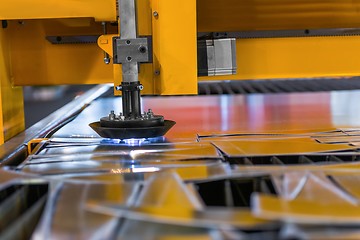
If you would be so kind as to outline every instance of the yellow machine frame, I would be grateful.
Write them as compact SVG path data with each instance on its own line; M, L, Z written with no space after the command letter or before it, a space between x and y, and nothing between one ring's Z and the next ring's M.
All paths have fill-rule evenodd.
M153 36L153 63L141 65L139 77L144 87L144 94L170 95L179 94L197 94L197 81L209 80L293 78L331 77L344 76L360 76L360 36L306 37L237 39L237 74L232 76L197 77L197 34L201 32L307 29L342 28L358 28L360 24L360 1L310 0L289 1L285 0L225 0L221 1L213 0L138 0L138 29L139 35ZM0 63L1 99L0 142L4 141L24 128L22 97L21 89L14 86L35 85L84 84L113 83L117 85L121 82L121 68L117 65L106 65L103 61L103 50L111 54L111 34L118 34L118 28L109 27L109 35L99 37L98 44L52 44L44 38L47 36L90 35L103 35L101 22L117 22L116 0L59 1L55 0L13 0L3 2L0 11L0 20L6 20L0 30Z

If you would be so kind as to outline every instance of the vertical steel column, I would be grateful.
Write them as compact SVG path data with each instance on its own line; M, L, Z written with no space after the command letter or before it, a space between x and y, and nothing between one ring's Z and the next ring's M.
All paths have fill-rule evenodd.
M136 12L136 7L135 0L119 0L120 22L120 29L121 39L133 39L137 38ZM123 82L135 82L139 81L138 78L138 63L129 61L128 63L122 63L123 78Z
M141 117L140 94L140 84L138 76L138 62L134 61L133 62L130 56L127 63L122 63L122 75L123 79L122 86L122 99L123 113L126 118L135 119ZM136 4L136 0L119 0L120 24L120 38L124 40L129 40L128 43L131 44L131 40L137 38L137 25Z

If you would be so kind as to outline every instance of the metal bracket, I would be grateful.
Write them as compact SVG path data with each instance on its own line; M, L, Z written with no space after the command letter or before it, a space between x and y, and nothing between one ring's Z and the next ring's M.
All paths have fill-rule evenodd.
M113 49L114 55L113 62L116 64L120 64L133 62L142 63L148 63L152 62L152 49L151 38L145 38L147 37L142 38L128 39L122 39L119 37L113 37Z

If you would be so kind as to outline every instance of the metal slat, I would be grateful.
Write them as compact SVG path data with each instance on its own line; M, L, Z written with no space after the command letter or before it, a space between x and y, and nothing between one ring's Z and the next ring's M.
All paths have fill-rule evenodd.
M331 91L338 90L349 90L360 89L360 78L356 77L357 78L335 79L295 79L265 80L249 80L235 81L213 82L199 82L199 95L224 94L238 94L267 93L280 93L303 92Z
M281 161L278 157L274 156L272 157L271 157L270 161L275 165L285 165L283 161Z
M314 163L311 159L306 156L300 156L299 159L299 163L302 164L314 164Z

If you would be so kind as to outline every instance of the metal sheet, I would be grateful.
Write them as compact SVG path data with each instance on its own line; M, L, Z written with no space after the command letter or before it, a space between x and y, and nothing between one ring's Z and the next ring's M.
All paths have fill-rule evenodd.
M293 138L289 139L278 139L260 140L256 139L252 140L241 140L219 141L211 141L216 146L229 157L244 156L257 156L280 155L309 154L319 152L331 152L349 150L354 150L357 148L348 144L322 144L310 138Z
M222 157L214 146L210 143L200 143L196 142L188 143L175 143L167 142L151 143L150 141L132 140L130 144L126 142L110 141L95 139L87 143L82 139L74 138L65 143L63 138L61 141L54 139L43 146L42 150L28 158L18 169L27 172L47 175L60 174L108 173L124 173L149 173L171 168L208 167L219 165Z
M125 141L104 139L96 135L88 125L111 110L120 111L121 98L101 98L93 102L71 122L65 125L33 152L17 170L39 176L50 183L50 196L37 229L34 234L40 238L69 238L86 239L117 238L142 239L150 236L154 239L162 237L191 239L195 238L211 239L215 235L222 239L242 239L279 239L279 235L326 236L330 226L335 237L356 234L359 222L359 191L357 186L359 167L359 153L350 152L336 152L330 155L317 152L355 149L347 144L329 144L319 143L318 139L355 138L359 132L360 121L356 110L360 91L337 93L234 96L229 95L207 97L197 96L157 98L144 96L142 104L145 109L150 107L178 123L165 137L156 139L133 139ZM245 162L233 162L219 149L232 154ZM12 176L3 180L7 184L12 181ZM345 228L335 228L334 221ZM247 160L242 159L244 154L249 155ZM290 227L289 216L294 230ZM311 222L311 228L306 227Z
M250 134L263 133L267 134L282 133L317 133L317 134L336 130L337 128L356 127L360 126L360 122L355 108L360 91L344 91L342 92L287 94L275 94L263 95L257 94L245 96L241 95L195 96L170 97L160 98L144 97L142 101L143 109L152 108L156 112L178 123L174 127L166 136L169 141L194 141L197 135L203 136L233 134ZM88 124L98 120L99 116L106 116L112 109L119 113L121 109L121 98L106 98L95 101L87 108L73 121L55 133L53 137L78 138L98 138L97 134L92 131Z

